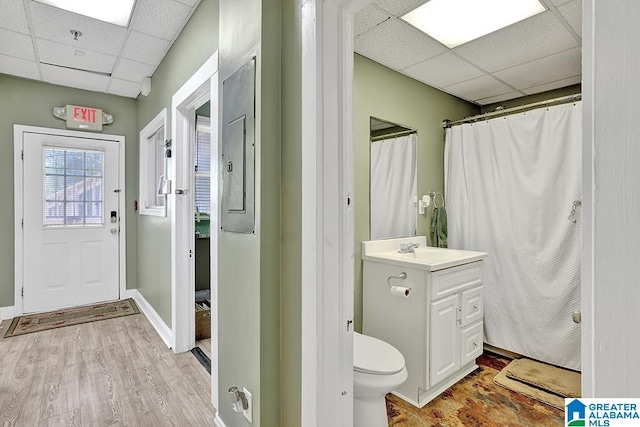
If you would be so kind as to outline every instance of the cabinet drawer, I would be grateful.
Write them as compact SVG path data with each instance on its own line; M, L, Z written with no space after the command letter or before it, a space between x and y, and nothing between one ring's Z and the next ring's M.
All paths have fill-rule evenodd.
M475 288L462 292L461 309L461 328L483 319L483 285Z
M476 286L481 284L481 271L482 261L442 270L433 273L432 278L432 290L431 299L435 300L440 298L462 290L469 287Z
M461 344L460 365L463 366L480 356L483 352L483 322L477 323L461 330Z

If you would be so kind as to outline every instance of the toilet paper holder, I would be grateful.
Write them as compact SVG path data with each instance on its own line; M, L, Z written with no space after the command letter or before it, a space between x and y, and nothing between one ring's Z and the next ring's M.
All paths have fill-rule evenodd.
M404 271L400 275L396 276L389 276L387 279L387 283L390 288L394 287L393 286L390 282L392 279L401 280L406 280L408 276L407 275ZM411 288L408 289L411 290Z

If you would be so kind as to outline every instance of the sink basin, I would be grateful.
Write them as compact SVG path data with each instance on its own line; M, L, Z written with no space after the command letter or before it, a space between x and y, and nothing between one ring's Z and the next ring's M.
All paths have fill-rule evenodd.
M463 251L443 248L438 248L428 247L426 248L416 248L413 253L401 253L399 252L395 255L409 259L427 263L435 263L444 262L452 260L458 260L464 258L465 254Z
M374 261L420 269L431 271L435 271L481 260L488 255L483 252L479 252L444 248L426 247L426 240L414 238L405 238L403 239L393 239L392 241L377 241L363 242L363 260L368 261ZM418 243L421 245L411 253L400 253L399 249L399 240L402 240L401 243Z

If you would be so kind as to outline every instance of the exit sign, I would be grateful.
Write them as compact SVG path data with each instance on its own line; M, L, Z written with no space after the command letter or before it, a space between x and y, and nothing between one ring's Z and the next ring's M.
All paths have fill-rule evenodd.
M67 128L72 129L77 129L95 131L102 131L103 121L103 113L101 109L72 105L66 105L66 118Z

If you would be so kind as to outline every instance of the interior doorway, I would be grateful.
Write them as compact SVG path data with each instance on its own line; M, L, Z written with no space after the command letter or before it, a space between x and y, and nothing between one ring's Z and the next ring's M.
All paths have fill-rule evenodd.
M311 425L349 425L352 421L352 394L350 388L352 361L352 339L349 326L353 321L349 308L354 285L352 276L340 274L350 270L353 263L353 243L347 239L353 237L352 186L353 132L353 83L354 13L371 2L367 0L335 0L326 2L308 2L303 7L302 108L307 114L303 115L302 125L303 147L303 240L312 248L303 252L303 265L308 266L308 274L303 273L302 308L304 313L302 329L306 331L302 339L303 369L302 418ZM590 328L583 325L583 359L591 360L587 348L592 344ZM583 316L588 314L589 302L583 300ZM323 402L320 410L312 405L315 398ZM317 214L304 209L307 204L317 210ZM592 283L583 283L583 294L590 287ZM332 360L340 360L338 368L332 364ZM591 119L585 116L585 127ZM332 408L331 414L327 414L326 408Z
M194 180L193 184L194 194L194 216L195 232L194 259L195 315L195 353L200 358L203 354L210 362L211 356L211 262L210 249L211 233L210 222L212 213L211 208L211 162L210 101L208 101L196 110L195 137L193 142L194 152Z
M171 218L172 252L172 319L173 349L176 354L196 348L196 317L199 312L201 318L210 320L210 342L201 345L208 346L206 353L209 358L211 371L212 405L218 408L217 294L218 202L218 129L217 125L218 109L218 54L217 52L172 96L172 153L173 161L171 166L172 188L169 204ZM196 311L196 281L199 271L206 271L207 259L198 258L198 251L201 255L208 248L209 291L203 299L208 300L208 316L204 316L207 311L203 302L200 310ZM208 104L210 119L207 127L203 114ZM208 180L209 195L202 183ZM200 212L205 206L210 212ZM196 159L197 154L203 154L202 158ZM198 126L197 116L202 117ZM200 144L198 139L209 142ZM199 239L207 234L208 239ZM209 154L205 156L204 150L208 150ZM197 322L201 329L203 323Z

